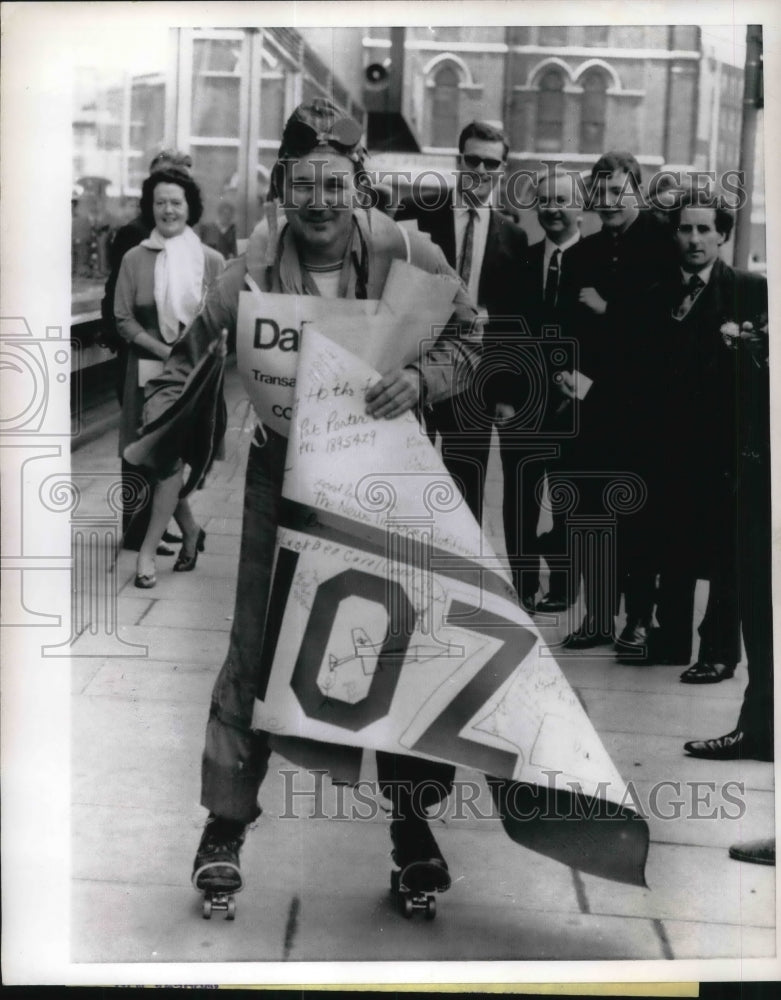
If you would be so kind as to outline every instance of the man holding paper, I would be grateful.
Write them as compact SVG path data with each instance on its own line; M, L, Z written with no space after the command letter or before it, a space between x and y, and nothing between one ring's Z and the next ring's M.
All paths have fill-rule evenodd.
M449 304L433 338L427 320L417 325L414 352L408 344L394 362L373 357L383 376L366 388L365 411L369 421L392 419L427 402L434 403L463 388L478 359L481 344L475 327L476 311L439 249L423 237L405 233L380 211L360 207L366 188L360 126L328 101L317 99L296 109L286 125L273 175L268 215L251 236L246 257L233 261L208 295L205 306L171 356L162 376L149 385L145 415L147 426L168 411L197 367L210 359L225 332L236 335L239 370L259 419L248 463L236 608L227 658L214 688L203 756L202 803L210 812L194 863L193 885L205 893L236 892L242 885L238 854L248 825L261 813L256 799L271 755L268 733L252 731L251 720L261 672L261 650L266 632L266 611L280 508L299 344L305 323L327 327L330 320L350 327L351 311L365 342L375 324L411 325L402 302L390 302L384 295L394 263L406 263L444 286ZM449 886L447 867L424 819L408 810L402 796L422 783L448 791L453 774L451 765L387 754L379 763L380 780L394 805L393 837L397 864L421 859L434 874L431 889ZM288 295L295 309L287 317L263 315L263 307ZM372 316L378 300L382 316Z

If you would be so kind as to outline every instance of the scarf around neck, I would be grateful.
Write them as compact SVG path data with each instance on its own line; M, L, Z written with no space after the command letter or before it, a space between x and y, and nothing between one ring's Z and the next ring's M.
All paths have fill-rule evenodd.
M275 207L273 222L268 216L257 226L250 239L247 249L247 271L260 284L266 284L269 291L287 294L317 294L301 263L292 233ZM343 261L340 282L339 297L362 299L367 298L367 286L372 265L373 251L369 218L366 212L359 209L354 213L352 230ZM260 275L264 270L268 276L267 282L259 281ZM281 231L277 228L281 221L282 225Z
M188 225L180 235L165 239L156 228L141 245L158 252L154 270L154 295L161 335L166 344L172 344L178 339L183 328L189 326L199 310L202 303L205 266L205 255L202 242Z

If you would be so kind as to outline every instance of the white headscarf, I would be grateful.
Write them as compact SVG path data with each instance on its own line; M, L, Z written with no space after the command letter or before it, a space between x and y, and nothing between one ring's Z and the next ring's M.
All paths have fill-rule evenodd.
M142 245L158 251L154 273L154 296L161 336L167 344L172 344L179 338L182 328L189 326L202 305L205 262L204 246L193 230L188 225L181 234L165 239L156 228Z

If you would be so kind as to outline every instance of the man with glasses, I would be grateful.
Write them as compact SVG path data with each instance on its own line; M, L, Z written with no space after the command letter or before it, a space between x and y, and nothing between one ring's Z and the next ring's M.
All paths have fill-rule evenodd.
M416 220L420 231L428 233L461 277L472 301L477 302L488 334L499 334L516 329L509 317L517 312L515 285L528 243L525 232L497 209L496 202L509 148L504 132L484 122L473 121L462 130L458 144L459 152L455 188L443 198L426 202L419 191L403 202L396 216L397 221ZM464 495L465 500L478 522L482 521L483 497L492 428L491 416L478 387L474 385L465 392L434 405L428 417L429 431L440 433L443 462Z

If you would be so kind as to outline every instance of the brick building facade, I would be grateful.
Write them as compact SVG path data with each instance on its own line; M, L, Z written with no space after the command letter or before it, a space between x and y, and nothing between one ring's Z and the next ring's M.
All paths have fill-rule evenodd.
M684 168L717 169L737 167L742 71L704 53L699 26L640 26L410 27L406 29L401 109L429 165L451 166L458 132L465 122L477 117L503 126L509 136L511 166L534 170L547 161L558 160L568 168L584 170L608 147L633 150L648 174L665 165ZM390 29L372 28L363 37L364 65L387 62L391 51ZM384 151L379 155L385 165L395 159ZM713 143L714 122L719 126L719 140Z

